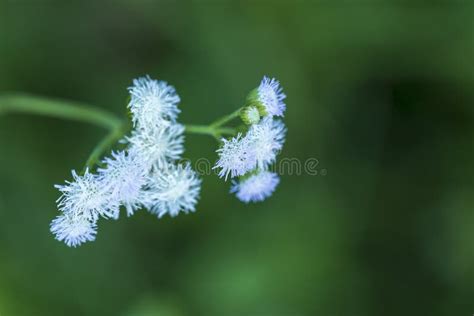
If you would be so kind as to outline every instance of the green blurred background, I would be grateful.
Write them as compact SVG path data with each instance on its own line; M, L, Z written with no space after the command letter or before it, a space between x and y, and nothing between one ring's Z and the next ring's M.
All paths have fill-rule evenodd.
M127 316L236 315L240 316L369 315L470 315L474 313L474 216L473 209L474 142L474 8L472 1L262 1L83 1L69 2L38 0L4 1L0 1L0 92L19 91L86 102L124 116L127 88L133 78L147 74L174 84L182 98L182 123L206 123L237 108L265 74L279 78L288 96L285 121L289 131L282 158L317 159L325 175L285 175L274 197L263 203L246 206L227 193L229 185L213 176L205 176L201 201L195 214L159 220L145 211L118 221L101 221L97 240L73 250L54 240L48 224L57 213L55 201L59 194L52 186L70 178L70 168L80 169L104 131L85 124L24 115L0 116L0 315L114 315ZM216 142L211 138L188 136L186 157L215 159Z

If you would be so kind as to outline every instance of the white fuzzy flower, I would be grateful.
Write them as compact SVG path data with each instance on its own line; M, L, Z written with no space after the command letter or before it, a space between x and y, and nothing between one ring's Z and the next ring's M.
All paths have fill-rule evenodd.
M177 95L174 87L169 85L164 81L158 81L152 79L148 76L133 80L133 84L129 89L131 99L128 106L132 114L133 125L147 130L152 129L163 121L168 121L175 122L176 118L180 111L177 106L180 101L180 97Z
M185 151L183 146L184 138L183 133L185 128L179 124L173 124L166 127L150 130L141 129L133 131L131 137L127 137L126 139L130 144L130 150L136 152L141 158L145 165L149 168L153 166L160 169L166 166L170 162L181 158L182 153Z
M279 183L280 180L277 174L271 172L265 171L261 171L258 173L252 175L247 178L240 181L241 182L234 181L231 189L231 193L236 193L236 197L243 202L247 203L252 202L257 202L262 201L273 194L274 191Z
M98 168L99 178L110 195L110 199L124 205L129 216L133 214L140 206L140 195L142 187L145 185L146 181L147 171L140 157L132 151L127 153L122 151L116 153L112 152L112 158L105 158L103 163L107 165L104 169ZM113 217L117 219L119 214L119 207L117 206Z
M64 241L65 244L70 247L75 247L85 242L95 240L96 234L96 225L95 221L90 221L80 216L76 216L72 214L62 214L52 221L50 227L51 232L54 234L56 239L60 241Z
M243 137L239 134L230 140L222 139L223 144L217 151L219 158L213 169L220 168L219 175L222 179L224 176L226 181L229 176L234 177L243 175L256 167L256 159L254 147L249 141L248 137Z
M112 200L111 200L107 190L95 175L86 170L83 176L79 176L73 169L72 174L74 179L72 182L66 181L66 185L58 185L54 186L63 194L57 201L59 209L66 214L70 215L81 216L88 220L97 220L98 216L108 217L112 217L111 205L117 204Z
M267 113L272 116L283 116L284 111L286 110L286 106L283 100L287 97L283 92L281 87L278 81L274 78L271 79L265 76L257 90L258 92L258 99L263 105Z
M198 200L201 186L201 182L196 173L191 168L189 164L185 165L170 165L164 170L158 170L153 173L149 179L148 190L144 192L143 199L151 213L156 214L160 217L167 214L173 217L177 215L181 211L186 213L195 211L195 206Z
M283 123L278 120L274 120L270 117L266 117L258 124L253 125L246 136L247 140L251 145L255 154L257 165L260 169L266 169L271 164L275 162L277 155L282 148L285 140L286 129Z

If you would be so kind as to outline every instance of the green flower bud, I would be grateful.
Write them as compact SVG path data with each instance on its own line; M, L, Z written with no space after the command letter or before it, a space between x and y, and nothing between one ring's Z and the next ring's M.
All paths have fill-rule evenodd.
M257 107L255 106L246 106L241 112L241 118L244 123L248 125L250 125L257 124L260 120L260 113Z

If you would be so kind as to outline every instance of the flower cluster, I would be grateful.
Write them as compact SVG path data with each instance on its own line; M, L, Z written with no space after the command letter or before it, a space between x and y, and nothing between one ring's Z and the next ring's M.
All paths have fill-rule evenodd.
M62 193L57 202L60 215L51 222L50 228L56 239L71 247L75 247L85 242L95 240L97 232L97 223L100 218L111 219L118 219L123 209L129 217L142 207L159 218L167 214L172 217L182 213L194 212L200 195L201 180L189 164L178 163L184 151L184 132L194 132L218 137L225 133L234 136L229 139L223 139L220 147L217 151L219 158L214 167L221 178L232 178L231 192L240 200L246 203L262 201L272 195L280 181L279 176L270 170L283 146L285 140L286 128L281 119L286 109L284 101L286 97L277 80L264 77L259 87L250 92L243 108L207 126L185 126L178 123L180 98L173 87L162 81L154 80L147 76L134 80L133 85L129 88L130 100L128 107L132 117L133 128L128 135L119 135L117 139L122 138L117 145L118 150L103 158L95 173L87 167L81 175L72 170L72 180L56 187ZM231 120L237 118L239 114L245 126L239 129L222 127Z
M237 198L245 203L262 201L271 195L279 183L279 178L277 174L269 171L269 167L276 161L276 157L281 150L285 140L286 128L283 122L275 117L282 117L287 105L282 101L286 98L277 80L264 77L259 87L251 92L248 97L246 106L241 110L241 118L248 126L245 136L240 134L228 140L222 138L222 145L217 151L219 158L214 168L219 170L219 176L226 179L230 176L231 178L240 177L232 182L231 193L235 193Z
M94 240L97 232L97 222L100 217L118 219L121 207L125 208L127 216L144 207L159 217L166 215L175 216L182 212L186 213L195 211L195 206L199 198L201 181L188 164L177 164L184 150L184 127L177 122L179 98L174 88L163 81L152 80L149 76L134 80L129 90L131 97L128 107L132 115L133 131L120 142L127 145L123 150L114 152L102 161L103 168L98 168L96 175L87 170L81 176L72 170L73 181L56 186L62 194L57 202L61 214L51 222L51 231L59 241L65 242L67 246L75 247L85 242Z

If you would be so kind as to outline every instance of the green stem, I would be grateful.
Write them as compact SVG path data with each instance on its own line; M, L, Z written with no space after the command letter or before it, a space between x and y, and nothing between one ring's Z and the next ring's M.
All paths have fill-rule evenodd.
M121 119L110 113L97 108L91 107L80 103L55 99L46 98L22 94L9 94L0 96L0 114L17 113L33 114L89 123L97 125L110 130L109 134L94 148L87 161L83 171L87 168L92 168L97 164L104 153L112 147L118 140L122 138L127 131L128 127ZM217 120L209 126L197 125L185 125L186 133L207 135L211 136L218 140L224 135L235 135L236 129L221 126L240 116L241 109L238 110L222 118Z
M211 135L211 137L214 133L214 130L209 127L210 126L192 125L185 125L185 132L187 133L194 134Z
M213 127L212 125L206 126L208 125L185 125L185 130L187 133L194 134L209 135L215 137L219 137L223 135L232 135L236 132L234 128L218 127Z
M240 108L234 112L219 119L212 123L210 126L214 128L220 127L225 124L233 120L234 119L239 117L241 112L242 108Z
M20 113L33 114L78 121L90 123L109 129L117 129L121 124L122 120L110 113L96 108L87 106L80 103L32 96L25 94L12 94L0 96L0 114L7 113Z
M86 168L92 169L99 161L101 157L102 157L104 153L112 148L114 144L118 142L124 135L127 132L128 126L127 124L121 124L119 127L115 128L109 132L93 150L88 158L82 173L84 173Z

